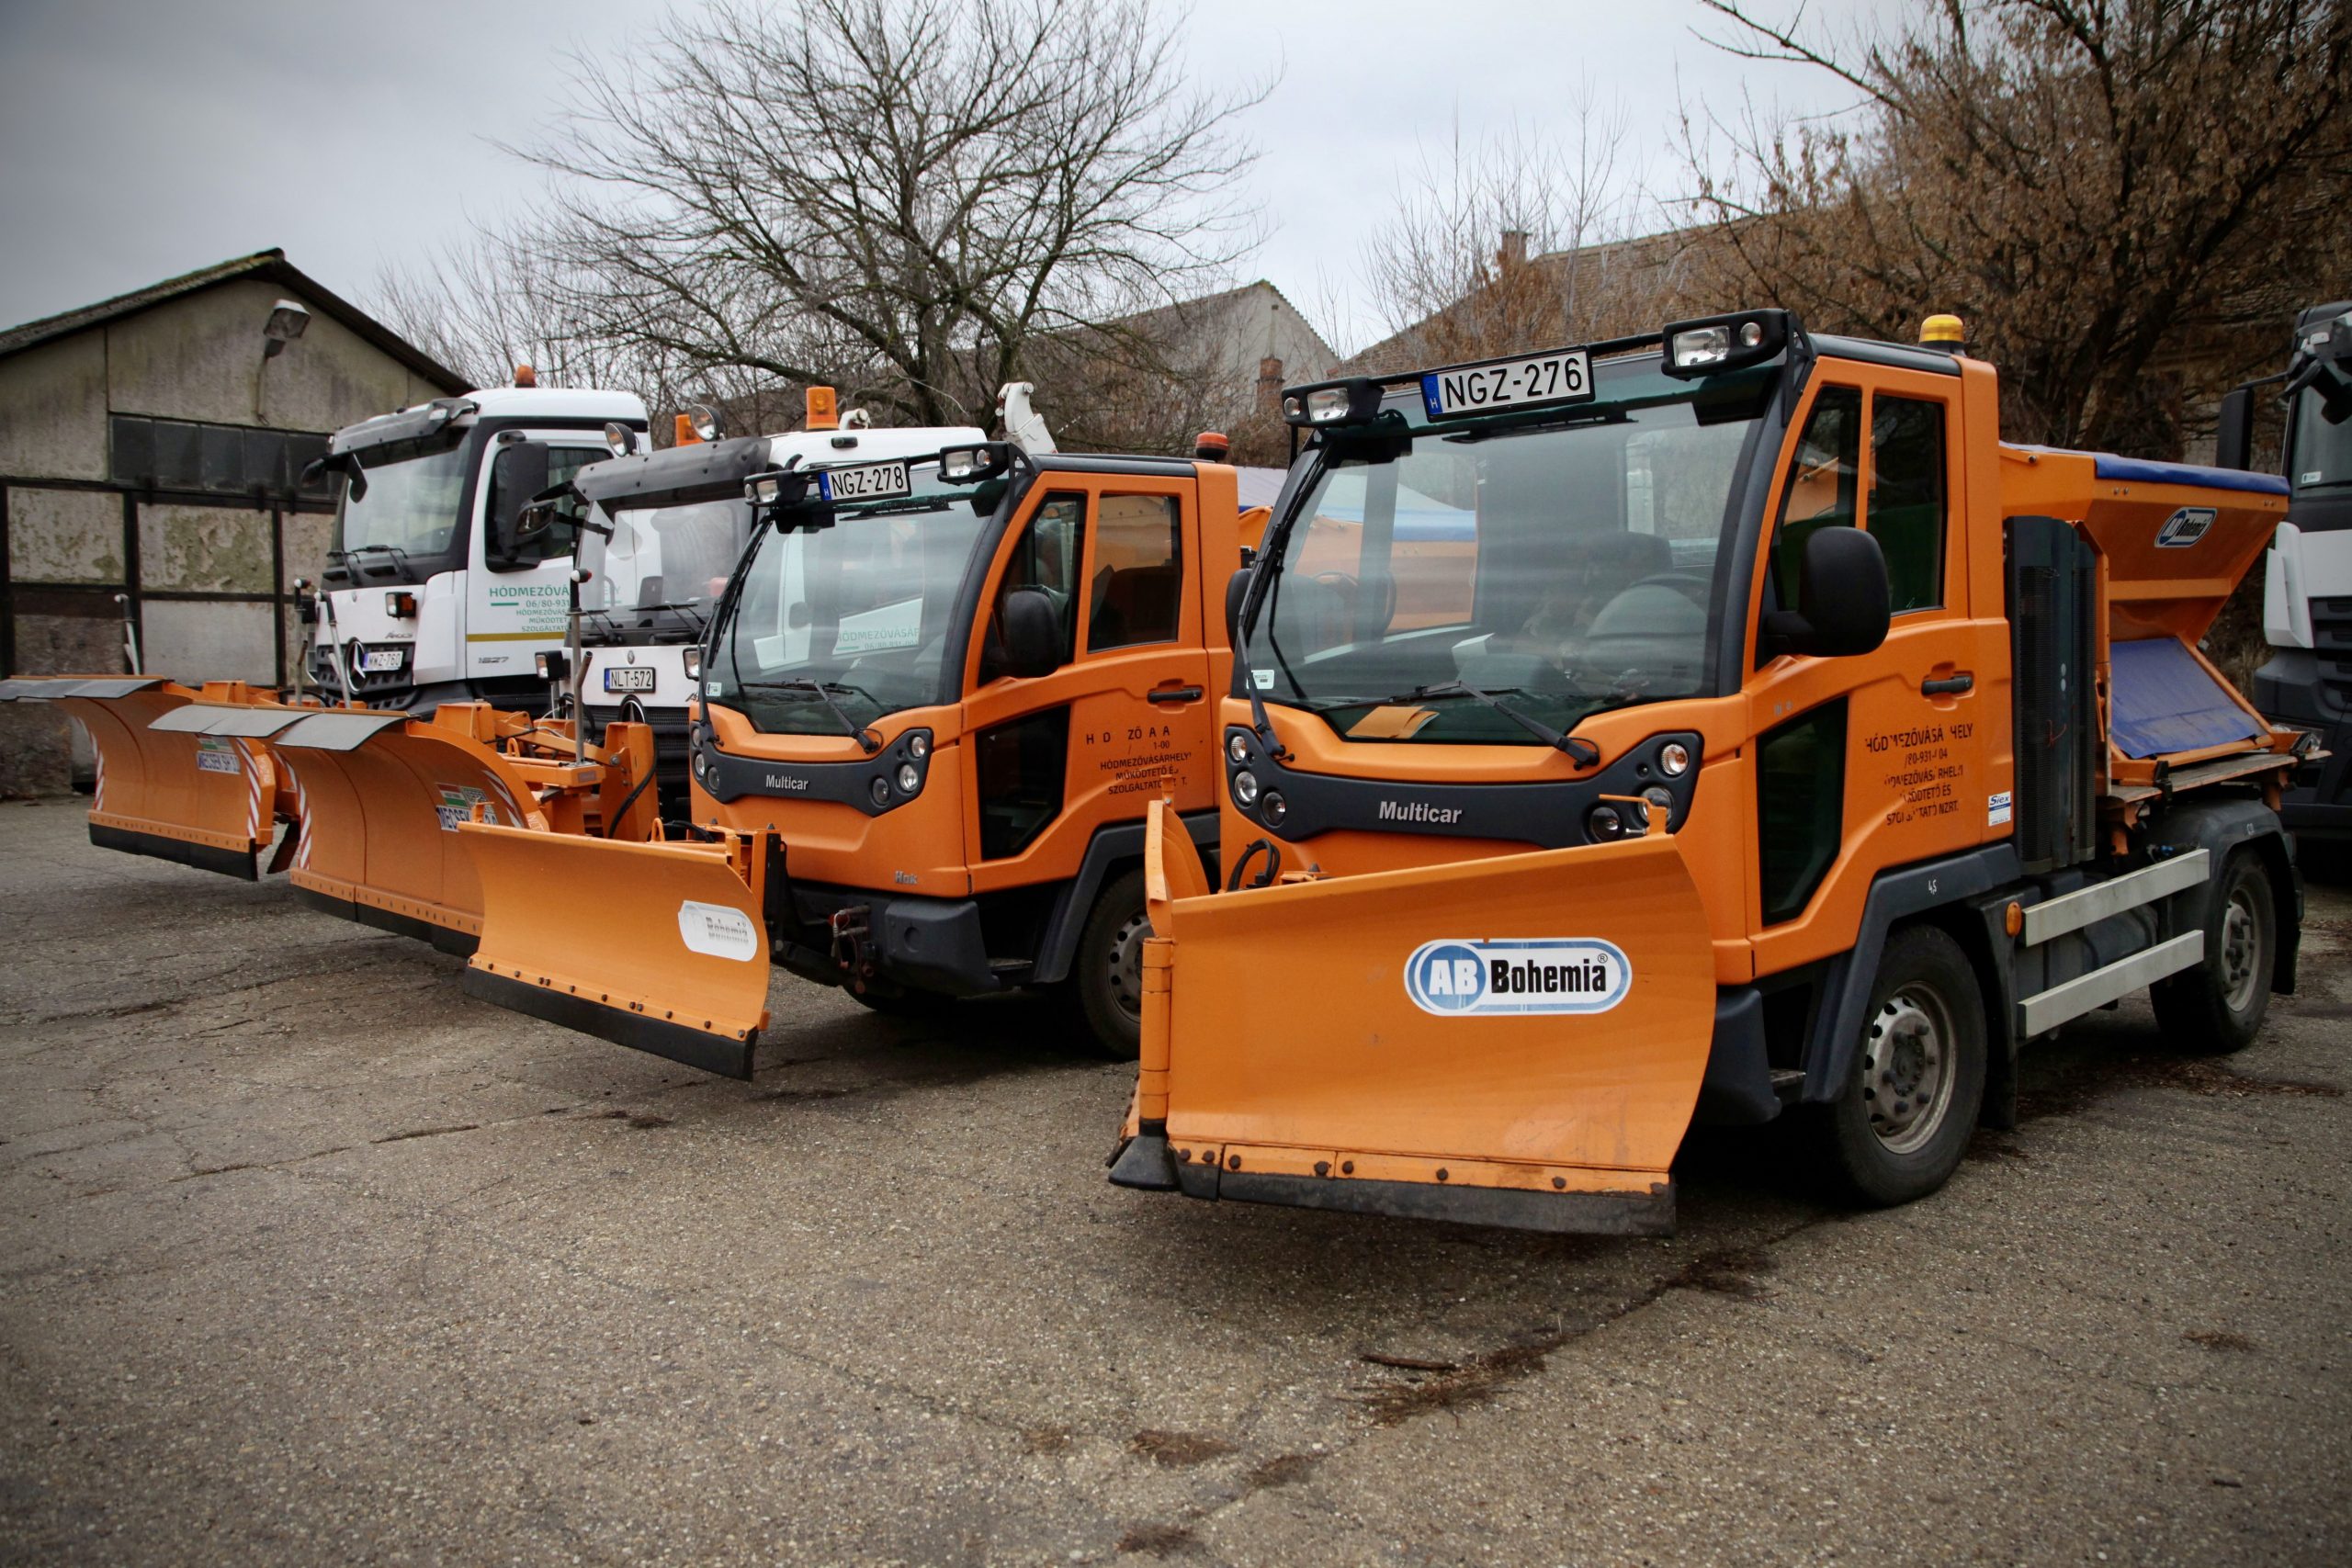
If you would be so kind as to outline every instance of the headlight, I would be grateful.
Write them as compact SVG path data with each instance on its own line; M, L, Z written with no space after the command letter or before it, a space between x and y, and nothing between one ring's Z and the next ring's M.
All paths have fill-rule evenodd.
M907 745L908 754L919 761L927 757L931 749L930 739L926 734L918 733L910 737Z
M685 675L691 680L698 679L701 666L701 651L698 646L687 648L683 654L683 665Z
M786 475L784 470L778 469L753 475L746 481L745 491L748 500L758 506L773 506L782 500Z
M1286 815L1286 801L1279 792L1269 791L1264 795L1261 808L1261 816L1271 826L1280 826Z
M1246 765L1250 759L1250 747L1246 737L1238 733L1228 737L1227 751L1232 762L1237 765Z
M1623 818L1615 807L1606 805L1597 807L1589 814L1587 826L1589 836L1596 840L1609 840L1620 837L1623 831Z
M887 806L890 798L890 788L888 781L885 777L877 776L871 781L869 794L876 806Z
M896 780L900 792L910 796L919 791L922 783L920 772L912 762L902 762L897 770Z
M1660 764L1664 772L1670 776L1679 776L1688 770L1690 759L1689 750L1680 742L1670 742L1662 748L1659 756Z
M1729 357L1732 341L1730 324L1716 323L1675 333L1671 344L1671 362L1676 369L1693 369L1718 364Z
M1317 389L1306 395L1306 412L1310 423L1337 423L1347 418L1350 409L1350 389L1343 387Z
M1232 787L1236 801L1244 807L1250 807L1258 800L1261 786L1252 772L1243 771L1235 775Z

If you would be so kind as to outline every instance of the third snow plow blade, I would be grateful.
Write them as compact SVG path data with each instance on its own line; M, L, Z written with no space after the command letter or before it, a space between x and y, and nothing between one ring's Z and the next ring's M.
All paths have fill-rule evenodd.
M282 732L274 742L294 776L303 833L289 876L303 902L347 919L427 940L446 952L472 953L481 926L482 899L472 859L459 841L457 828L472 819L545 833L621 832L644 837L653 831L650 733L642 726L613 726L617 749L587 748L583 762L572 765L568 730L477 704L444 704L428 721L389 711L328 710L310 715Z
M1656 1235L1672 1227L1671 1161L1690 1119L1709 1053L1716 983L1709 932L1694 882L1672 837L1659 831L1623 842L1191 897L1173 886L1153 899L1137 1099L1112 1179L1198 1196L1406 1215L1553 1231Z
M457 835L472 852L484 899L481 942L464 976L467 992L506 1007L713 1073L748 1079L759 1032L765 1024L770 963L762 904L735 857L754 852L742 838L726 844L632 843L468 824Z

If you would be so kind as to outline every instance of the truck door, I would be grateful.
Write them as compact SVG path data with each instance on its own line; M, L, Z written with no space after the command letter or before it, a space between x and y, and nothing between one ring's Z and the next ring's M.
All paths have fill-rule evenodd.
M469 680L531 679L536 652L562 645L567 632L575 525L560 524L534 543L525 558L512 565L495 561L489 547L491 519L514 497L515 464L511 450L525 435L506 431L492 445L482 480L475 489L468 578L463 595L464 671ZM548 444L548 485L561 484L587 464L609 459L611 453L584 431L535 433L527 437Z
M1751 614L1750 734L1757 818L1751 900L1758 975L1844 950L1856 931L1871 879L1878 870L1975 846L2009 819L2007 795L1988 793L1979 682L1999 687L2002 606L1969 604L1959 378L1823 362L1783 456L1779 493ZM1775 608L1793 608L1804 537L1825 526L1862 526L1879 541L1888 567L1892 619L1888 638L1876 653L1839 659L1778 654L1756 644L1758 622Z
M1199 547L1196 493L1191 479L1049 474L1000 552L967 664L966 733L971 750L966 840L977 848L971 885L976 893L1059 880L1075 874L1097 829L1145 817L1149 801L1171 791L1183 811L1211 807L1215 776L1201 602L1193 560ZM1066 661L1051 674L1023 679L996 667L995 607L1015 587L1043 588L1063 612Z

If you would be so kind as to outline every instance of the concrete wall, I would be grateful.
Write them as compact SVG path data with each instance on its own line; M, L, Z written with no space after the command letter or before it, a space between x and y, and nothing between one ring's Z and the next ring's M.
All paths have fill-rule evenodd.
M266 281L235 278L0 360L0 475L6 478L7 569L15 607L13 673L105 672L123 669L119 619L110 593L128 587L122 491L44 488L43 479L109 483L109 415L128 414L322 434L443 393L295 291ZM186 592L290 596L293 579L319 575L330 528L324 515L264 509L226 498L217 503L138 500L135 521L141 593ZM275 681L282 618L288 667L299 658L302 635L288 604L145 598L141 605L143 665L151 674ZM63 790L71 774L63 719L47 708L0 704L0 795ZM305 334L265 364L261 331L278 299L295 298L312 311ZM282 530L282 570L272 527Z

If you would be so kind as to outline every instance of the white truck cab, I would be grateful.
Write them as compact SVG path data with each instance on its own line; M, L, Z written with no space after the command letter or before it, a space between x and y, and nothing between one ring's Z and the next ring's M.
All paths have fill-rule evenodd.
M334 434L323 464L345 478L332 539L314 603L309 674L330 697L350 697L378 707L428 709L444 701L477 699L537 707L546 697L536 655L562 646L568 631L574 537L566 524L518 539L515 523L533 495L611 456L605 429L616 425L639 436L648 428L645 404L632 393L524 385L440 399L360 423Z

